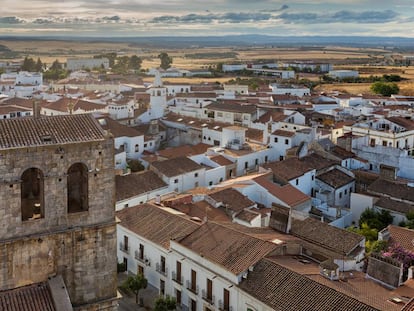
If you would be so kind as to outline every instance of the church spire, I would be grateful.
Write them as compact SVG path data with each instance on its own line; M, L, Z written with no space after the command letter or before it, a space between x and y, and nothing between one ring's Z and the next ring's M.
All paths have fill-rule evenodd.
M161 75L159 71L157 69L155 72L155 77L153 85L153 87L162 87L163 85L161 78Z

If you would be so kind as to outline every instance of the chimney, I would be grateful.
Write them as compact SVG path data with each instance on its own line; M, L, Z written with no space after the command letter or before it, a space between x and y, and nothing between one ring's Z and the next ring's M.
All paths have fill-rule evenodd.
M39 118L40 116L40 105L38 100L34 100L33 103L33 114L34 118Z
M408 269L408 278L407 278L408 280L413 279L414 273L414 266L410 266Z

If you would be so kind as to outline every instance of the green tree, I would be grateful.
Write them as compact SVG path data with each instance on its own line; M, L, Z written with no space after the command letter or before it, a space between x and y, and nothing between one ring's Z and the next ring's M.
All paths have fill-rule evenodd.
M166 297L162 297L162 296L159 297L155 300L154 311L162 311L175 310L176 308L176 299L167 295Z
M52 64L49 70L53 71L57 71L62 70L62 65L58 60L57 58Z
M35 71L36 64L34 60L31 58L26 56L21 67L21 70L26 71Z
M107 58L109 61L109 67L113 68L112 67L114 66L116 58L117 58L117 53L113 52L109 53L107 53L96 55L93 57L96 59L103 58Z
M398 84L394 83L382 82L378 81L373 83L370 88L372 92L376 94L380 94L384 96L390 96L393 94L398 94L399 90Z
M36 63L35 66L35 71L37 72L41 72L43 68L43 64L40 59L41 58L38 58Z
M391 216L390 212L385 210L377 211L373 209L368 208L362 213L360 217L359 222L360 228L364 223L370 228L372 228L377 230L378 231L382 230L390 224L391 224L393 220L393 216Z
M160 67L165 70L171 67L171 65L173 62L173 61L172 57L167 54L166 52L163 52L159 54L158 57L161 61Z
M138 70L140 69L142 62L141 58L140 58L136 55L132 55L129 60L129 69Z
M147 279L141 274L138 274L134 276L128 276L128 277L123 284L123 287L131 291L135 294L136 298L136 304L138 304L139 292L141 289L145 289L147 287L148 283Z

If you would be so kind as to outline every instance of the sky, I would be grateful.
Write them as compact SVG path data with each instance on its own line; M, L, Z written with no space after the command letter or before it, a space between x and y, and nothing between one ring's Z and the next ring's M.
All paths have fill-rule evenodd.
M351 35L360 36L394 36L414 38L414 0L291 0L287 1L269 0L94 0L1 0L0 21L0 36L36 35L41 36L80 36L91 37L158 36L206 36L217 35L260 34L282 36L306 36L310 35L335 36Z

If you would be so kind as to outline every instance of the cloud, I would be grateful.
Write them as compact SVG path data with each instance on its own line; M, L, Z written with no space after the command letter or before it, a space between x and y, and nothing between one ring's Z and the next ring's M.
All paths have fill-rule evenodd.
M323 14L319 13L283 13L277 16L278 18L282 20L286 23L307 24L316 24L320 23L324 24L329 23L365 23L369 24L380 23L384 23L388 22L395 21L399 15L397 12L391 10L379 11L367 11L357 12L345 10L335 12Z
M279 8L275 9L263 10L260 11L262 12L279 12L289 9L289 6L285 4L283 5Z
M10 17L0 17L0 23L9 24L20 24L24 22L23 20L17 17L13 16L8 16Z
M240 12L238 13L212 14L189 14L182 16L165 15L153 18L150 22L155 24L162 23L177 23L184 24L205 23L209 24L214 22L219 23L232 23L255 22L266 21L272 19L273 15L269 13L256 12L248 13Z

